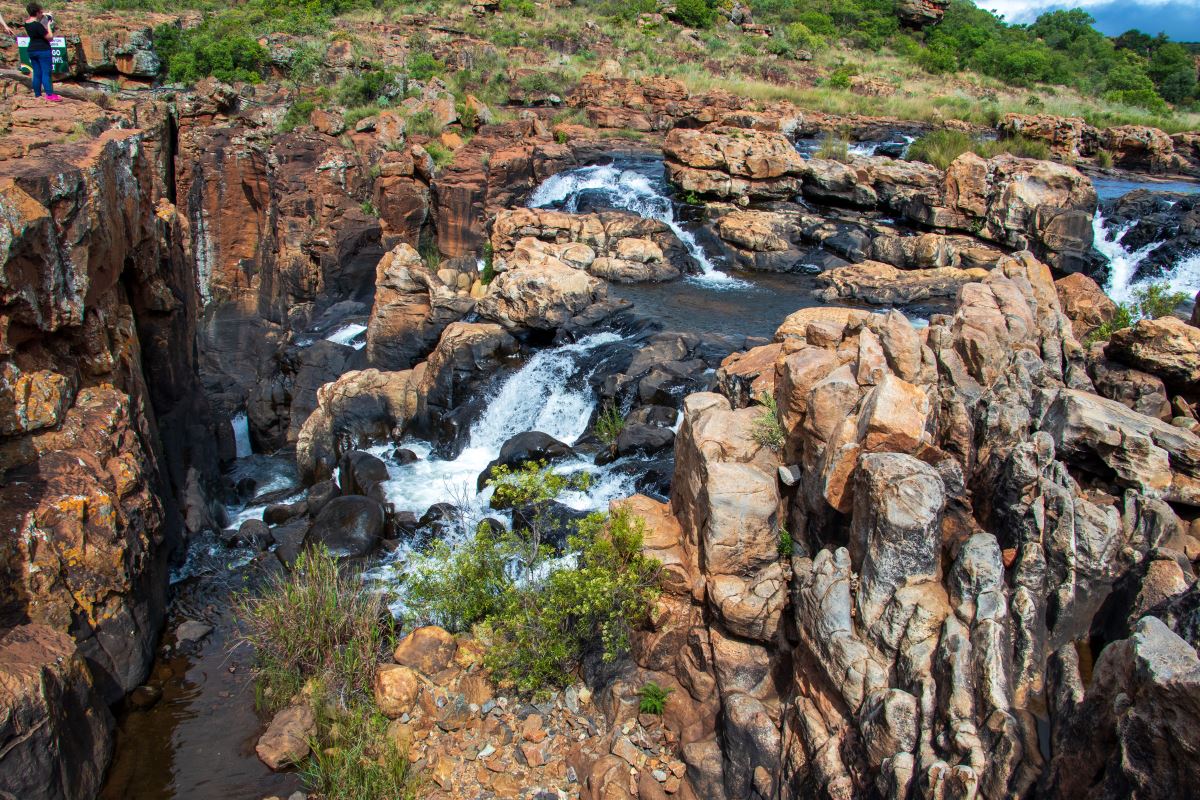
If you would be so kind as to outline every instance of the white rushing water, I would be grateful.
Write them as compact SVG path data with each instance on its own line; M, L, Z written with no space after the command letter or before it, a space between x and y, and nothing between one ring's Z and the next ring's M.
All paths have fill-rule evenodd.
M596 165L558 173L547 179L534 191L528 203L529 208L555 207L571 213L578 213L581 194L587 191L604 192L612 206L663 222L673 231L700 266L703 274L692 279L716 286L741 286L743 282L717 269L690 231L681 226L675 218L671 200L654 186L650 178L636 170L619 168L611 165Z
M356 323L348 323L337 329L328 335L326 339L337 344L352 346L355 349L362 349L366 344L365 338L360 338L367 330L367 326Z
M247 414L243 411L234 415L230 422L235 442L236 454L236 458L243 458L253 454L253 450L250 438L248 418Z
M1121 239L1133 226L1134 222L1116 229L1109 229L1102 213L1098 210L1093 221L1095 247L1109 263L1109 279L1104 289L1110 298L1119 303L1131 302L1135 291L1142 284L1165 281L1174 289L1194 294L1200 286L1200 262L1197 258L1187 259L1176 267L1171 273L1156 281L1134 280L1139 264L1162 244L1153 243L1135 251L1130 251L1121 244ZM1188 269L1189 262L1195 262Z

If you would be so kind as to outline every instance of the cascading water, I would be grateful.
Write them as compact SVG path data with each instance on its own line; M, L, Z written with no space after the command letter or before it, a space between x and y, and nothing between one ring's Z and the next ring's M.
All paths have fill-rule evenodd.
M598 349L623 340L617 333L604 332L588 336L577 342L541 351L501 384L484 412L471 427L468 444L455 460L430 459L430 445L416 440L404 444L422 458L408 465L389 464L390 479L384 488L394 507L421 513L437 502L466 502L483 514L489 493L476 493L476 479L491 461L495 459L506 441L519 433L537 430L572 445L584 434L596 402L580 359ZM598 508L629 489L625 476L615 477L601 468L592 490L585 496L568 497L565 502L579 508ZM565 472L591 467L591 462L582 460L559 466ZM376 454L387 453L387 445L374 448Z
M649 175L634 169L623 169L613 165L594 165L555 174L542 183L534 192L527 203L530 208L553 208L578 214L581 198L588 193L601 194L607 205L663 222L673 231L700 266L704 274L693 279L717 286L741 286L743 282L717 269L692 234L676 220L666 184L659 176Z
M340 327L328 335L326 339L337 344L352 346L355 349L361 349L366 346L366 340L362 336L367 330L367 326L356 323L350 323Z
M1138 268L1142 261L1160 247L1162 242L1153 243L1134 251L1129 250L1121 244L1121 240L1135 223L1130 223L1115 230L1108 228L1103 213L1097 212L1094 219L1094 247L1108 260L1109 272L1105 290L1110 298L1119 303L1127 303L1134 299L1135 292L1141 286L1159 283L1165 283L1173 290L1193 297L1200 289L1200 253L1186 257L1159 277L1152 279L1137 279Z
M246 412L238 412L230 421L231 426L235 442L235 452L237 458L243 458L253 454L253 450L250 438L248 418Z

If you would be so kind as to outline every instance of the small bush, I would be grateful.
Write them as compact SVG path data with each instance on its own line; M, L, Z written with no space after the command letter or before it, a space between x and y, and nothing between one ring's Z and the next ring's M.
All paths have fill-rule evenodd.
M1112 152L1105 149L1101 149L1096 154L1097 164L1104 169L1111 169L1114 164L1114 157Z
M380 654L390 646L392 631L381 594L364 591L361 574L341 569L327 549L320 547L302 551L289 575L273 577L259 595L244 595L237 600L235 608L243 640L254 648L257 655L260 686L268 707L282 706L303 682L316 677L334 694L369 696Z
M501 12L507 14L514 14L529 18L536 16L537 10L532 0L501 0Z
M1087 337L1085 343L1089 345L1096 342L1109 340L1114 333L1127 328L1144 319L1155 319L1172 315L1178 307L1189 299L1186 293L1172 291L1168 285L1159 283L1136 288L1133 301L1129 303L1119 303L1113 319L1102 324Z
M333 91L339 103L349 108L374 104L388 93L394 78L392 74L384 70L369 70L356 74L348 74L341 79Z
M955 130L944 129L928 132L912 142L907 151L908 160L924 162L945 170L953 161L965 152L972 151L975 143L968 134Z
M411 114L406 121L406 132L411 135L432 137L441 132L442 126L431 111L423 110Z
M486 286L492 282L495 278L494 255L494 248L490 242L485 242L483 250L483 267L481 271L480 278L481 283Z
M436 242L432 240L427 240L420 245L420 255L427 269L435 273L441 267L442 256Z
M675 689L661 687L655 682L649 681L639 691L639 712L645 714L662 715L665 708L665 703L669 695Z
M610 662L627 650L631 628L645 619L656 596L660 563L641 555L644 522L622 510L611 515L593 514L578 524L568 538L562 559L545 543L537 513L529 526L511 531L495 531L483 524L468 541L453 547L438 543L412 565L407 586L408 608L419 621L435 621L458 631L472 626L488 647L485 662L500 682L528 695L567 685L585 653L596 652ZM570 476L556 475L543 465L529 465L519 470L502 470L490 483L508 505L546 504L575 482Z
M777 405L774 396L767 392L763 392L758 398L764 409L754 421L752 435L754 440L759 444L775 450L781 450L786 440L786 435L779 421Z
M307 124L310 116L316 107L314 101L300 100L292 104L280 122L279 127L280 132L287 133L302 125Z
M446 65L429 53L423 52L418 52L409 56L406 60L405 66L408 77L417 81L427 81L443 73Z
M781 528L779 534L778 551L780 556L784 558L790 558L794 552L794 541L789 531L785 528Z
M169 24L160 25L154 32L155 49L163 64L168 77L172 81L190 84L209 76L225 82L259 82L269 60L269 52L253 38L245 34L224 30L215 23L207 20L195 28L185 29Z
M843 162L849 161L849 147L848 142L844 139L835 135L831 132L827 132L822 139L821 143L816 153L818 158Z
M424 145L425 150L429 153L436 167L441 168L453 162L455 156L454 152L441 143L435 140L429 142Z
M859 68L852 65L844 65L836 68L826 79L825 84L833 88L844 89L849 89L851 85L851 78L859 73Z
M330 703L319 706L318 741L303 770L306 785L326 800L416 800L419 796L420 785L407 754L399 750L394 739L388 735L389 720L365 701L342 710Z
M360 204L360 208L363 214L372 217L378 217L377 211L371 200L365 200Z
M343 118L344 125L348 131L353 131L359 122L370 117L377 115L381 109L377 105L373 105L362 106L351 108L344 113Z
M684 26L701 29L710 27L714 21L715 13L713 9L706 0L676 0L674 18Z
M612 403L608 403L603 408L595 425L595 432L598 439L605 445L613 446L624 427L625 421L618 406Z

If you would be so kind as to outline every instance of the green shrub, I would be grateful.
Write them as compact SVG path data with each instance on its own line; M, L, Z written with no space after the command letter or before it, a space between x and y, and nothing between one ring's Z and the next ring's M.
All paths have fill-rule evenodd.
M378 105L372 104L348 109L343 116L343 121L347 130L353 131L360 121L376 115L381 111Z
M675 7L674 19L688 27L702 29L710 27L714 21L715 13L713 9L706 0L677 0Z
M790 558L794 552L794 541L789 531L785 528L781 528L779 533L778 550L780 556L784 558Z
M441 623L456 631L473 626L487 648L485 663L501 683L531 695L568 684L585 653L598 651L603 659L610 662L627 650L631 628L645 619L656 596L660 564L641 555L644 522L623 510L610 515L594 514L579 523L567 539L566 558L560 560L546 543L536 513L530 526L509 532L481 525L469 540L455 547L435 543L426 555L414 560L407 583L407 604L417 621ZM555 475L543 465L531 465L516 471L505 470L489 483L513 505L555 499L572 481L566 476Z
M480 278L481 283L486 286L492 282L495 278L494 255L494 249L490 241L484 243L483 252L483 267L481 271Z
M648 681L639 691L639 713L657 715L661 716L665 709L665 702L674 689L662 687L653 681Z
M407 754L398 749L395 739L388 734L389 720L367 702L353 704L348 708L338 708L335 702L327 700L318 706L318 734L312 754L303 767L303 775L308 788L327 800L417 800L421 786Z
M455 156L454 152L440 142L435 140L425 143L424 148L431 157L436 167L441 168L453 162Z
M372 217L378 217L377 211L371 200L365 200L360 204L360 208L363 214Z
M465 131L476 131L479 125L479 120L475 105L465 101L461 101L456 104L456 112L459 123Z
M933 165L944 170L959 156L974 149L974 140L967 134L957 130L943 129L929 132L916 139L908 148L907 159L915 161L922 161Z
M441 267L442 256L436 242L432 240L427 240L420 244L420 255L425 266L430 272L435 272Z
M1168 284L1157 283L1135 288L1133 301L1129 303L1119 303L1113 319L1102 324L1086 338L1085 343L1090 345L1095 342L1108 340L1116 332L1132 326L1137 322L1144 319L1156 319L1174 314L1177 308L1190 298L1186 293L1172 291Z
M308 100L298 100L291 105L280 122L279 127L280 132L287 133L302 125L307 124L310 116L316 107L315 102Z
M611 402L603 407L595 425L595 432L598 439L605 445L613 446L624 427L625 421L619 407Z
M833 88L848 89L851 85L851 78L859 73L859 68L849 65L838 66L826 79L825 84Z
M386 70L368 70L363 72L347 74L339 82L334 90L335 97L339 103L348 108L374 104L387 95L394 80L394 76Z
M363 591L362 574L341 568L334 557L323 546L302 551L289 575L273 577L261 593L240 595L235 605L241 636L256 651L261 694L269 708L283 705L301 684L315 678L337 695L370 696L378 658L390 645L393 631L381 594Z
M163 64L169 80L189 84L210 76L225 82L259 82L269 59L268 51L253 38L245 34L225 31L218 25L206 21L196 28L185 29L169 24L160 25L154 32L155 49Z
M529 18L536 16L537 10L532 0L501 0L501 12L507 14L514 14Z
M411 79L424 82L442 74L445 69L445 64L429 53L423 52L417 52L408 57L405 64L407 74Z
M432 137L441 132L443 127L431 111L423 110L414 113L407 117L405 129L409 135Z
M823 137L820 145L816 153L816 157L823 159L845 162L849 160L849 147L848 143L845 139L835 135L831 132L827 132Z
M1105 149L1101 149L1096 154L1096 159L1099 166L1105 169L1111 169L1114 164L1114 157L1111 151Z
M778 409L774 396L764 391L758 398L763 407L762 411L753 423L752 438L759 444L775 450L781 450L786 440L786 435L779 420Z

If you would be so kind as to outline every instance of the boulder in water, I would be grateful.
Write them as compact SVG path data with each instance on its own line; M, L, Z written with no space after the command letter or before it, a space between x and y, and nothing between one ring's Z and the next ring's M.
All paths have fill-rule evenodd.
M383 461L372 454L362 451L352 451L345 454L339 463L339 484L344 495L362 495L369 496L381 502L385 501L382 491L381 485L389 479L387 468Z
M407 448L397 448L392 454L392 460L397 464L402 466L414 463L419 460L419 456L413 451Z
M505 442L497 458L490 463L480 475L477 481L477 488L481 491L485 488L495 469L501 465L516 470L526 463L542 461L549 463L573 457L576 453L570 446L545 433L536 430L515 435Z
M341 489L331 478L313 485L308 491L307 495L308 515L314 516L331 500L341 494Z
M338 557L359 557L369 554L377 545L382 536L385 522L383 508L376 500L363 496L352 495L336 498L328 503L316 517L306 538L306 542L324 544L332 554Z
M632 455L648 455L660 452L670 447L674 441L674 432L668 427L636 423L624 425L615 443L615 452L618 457Z

